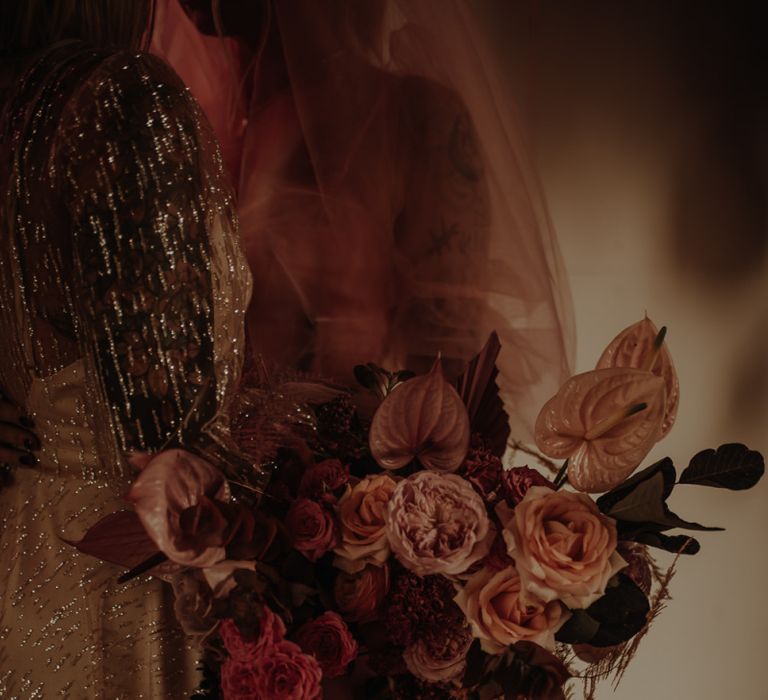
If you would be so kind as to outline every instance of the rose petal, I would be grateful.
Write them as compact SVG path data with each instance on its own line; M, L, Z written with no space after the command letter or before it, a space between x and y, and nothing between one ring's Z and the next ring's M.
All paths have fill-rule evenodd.
M469 419L465 406L455 389L444 379L439 358L429 373L409 380L396 388L382 403L374 416L370 432L370 448L375 459L384 469L400 469L416 457L426 469L452 472L459 468L468 451L470 438Z
M665 380L649 372L636 369L610 368L591 371L574 376L563 385L557 394L544 405L536 421L535 434L536 444L543 453L554 458L569 458L568 479L578 491L597 492L609 490L629 476L659 439L665 407ZM644 402L647 408L625 418L599 435L590 438L590 431L597 431L625 410Z
M658 334L658 330L653 322L646 317L638 323L631 325L614 338L604 351L597 364L597 369L616 367L647 369L664 379L666 390L666 404L660 439L668 433L675 421L679 402L679 381L666 343L663 344L651 368L646 366L654 351L654 344Z

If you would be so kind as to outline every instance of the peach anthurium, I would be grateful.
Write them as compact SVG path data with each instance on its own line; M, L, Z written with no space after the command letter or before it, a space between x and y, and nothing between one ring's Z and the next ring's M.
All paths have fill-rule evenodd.
M632 473L659 439L665 408L665 383L663 379L647 371L629 368L609 368L595 370L576 375L565 382L557 394L544 405L536 421L535 432L536 443L542 452L552 458L569 459L568 480L577 491L594 493L608 490L620 483Z
M375 413L370 430L369 441L372 454L382 468L393 470L402 468L415 458L427 469L451 473L460 467L468 451L470 435L470 426L467 411L458 393L444 378L439 358L428 373L409 380L401 384L386 397Z
M661 433L659 439L663 438L670 430L675 421L679 400L679 383L671 356L663 341L667 330L663 327L660 334L652 320L646 318L628 327L615 337L603 352L595 369L614 367L645 369L664 379L666 391L666 403Z

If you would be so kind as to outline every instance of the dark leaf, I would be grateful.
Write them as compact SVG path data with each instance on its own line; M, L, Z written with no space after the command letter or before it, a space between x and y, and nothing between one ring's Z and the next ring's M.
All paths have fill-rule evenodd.
M369 367L363 364L354 366L354 375L358 383L366 389L374 389L377 385L376 373Z
M457 390L467 408L470 421L471 431L482 435L492 453L500 457L505 452L510 431L509 418L504 408L496 381L498 370L495 364L501 348L497 333L493 332L481 352L470 361L465 371L457 380Z
M667 499L671 493L676 479L676 471L671 459L667 457L636 473L610 491L597 498L597 504L602 512L608 513L611 508L637 488L658 474L662 474L664 487L662 496L663 500Z
M639 482L620 499L612 498L602 503L598 500L598 505L603 512L618 521L620 533L625 537L630 533L650 530L661 531L676 528L705 531L722 530L718 527L709 527L683 520L671 511L666 504L665 495L668 491L667 476L664 470L657 470L655 473ZM606 509L606 503L610 504Z
M568 643L585 643L597 647L614 646L630 639L645 626L650 608L648 600L643 592L633 581L623 574L617 576L617 585L608 587L605 594L585 610L574 610L572 616L560 630L556 636L557 641Z
M763 476L765 469L764 458L759 452L750 450L744 445L736 443L722 445L716 450L710 449L700 452L693 457L689 465L680 476L680 483L693 484L735 490L742 490L752 488Z
M126 510L113 513L103 518L90 528L80 541L64 540L84 553L131 570L160 553L158 547L148 535L135 512Z
M693 555L699 552L700 548L699 542L695 539L686 535L678 535L670 536L662 533L648 530L650 531L639 532L631 537L632 541L649 546L661 549L669 552Z
M462 687L467 688L471 688L480 683L485 673L485 668L486 654L482 651L479 640L475 639L472 643L468 651L466 658L466 668L462 680Z

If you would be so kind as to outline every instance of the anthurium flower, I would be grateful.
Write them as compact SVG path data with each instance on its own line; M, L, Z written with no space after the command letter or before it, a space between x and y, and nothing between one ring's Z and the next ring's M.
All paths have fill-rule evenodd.
M445 380L439 358L429 373L411 379L401 384L386 397L375 413L370 430L369 441L372 454L382 468L394 470L404 467L415 458L427 469L445 472L455 472L461 465L468 451L470 436L469 418L464 404L456 390Z
M597 364L597 369L616 367L633 368L646 370L664 379L666 394L666 402L660 439L668 433L675 421L679 400L679 383L672 359L664 340L667 331L663 327L660 333L652 321L646 317L642 320L628 327L615 337L603 352Z
M126 497L134 506L141 523L157 546L171 561L186 566L203 567L210 566L224 559L228 525L228 520L219 506L230 498L226 480L221 472L202 458L180 449L173 449L142 459L136 457L131 461L142 469Z
M545 455L558 459L569 458L568 479L572 486L579 491L594 493L609 490L627 478L642 461L659 438L666 405L664 379L648 371L628 368L607 368L579 374L566 381L557 394L544 405L536 421L535 432L536 444Z

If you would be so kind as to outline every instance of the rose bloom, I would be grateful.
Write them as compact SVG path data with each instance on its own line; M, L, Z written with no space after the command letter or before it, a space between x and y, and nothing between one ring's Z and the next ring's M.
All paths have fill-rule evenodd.
M334 583L334 597L338 607L344 617L354 622L366 622L375 618L379 607L386 596L389 589L389 571L386 563L382 566L367 565L362 571L352 574L340 572Z
M336 545L338 536L333 516L329 511L316 502L306 498L298 498L292 505L286 517L285 525L294 547L313 563Z
M554 487L551 481L544 476L539 471L523 466L525 467L515 467L503 472L501 478L501 495L511 507L522 501L529 489L533 486L538 486L547 487L553 490Z
M472 641L472 635L466 625L455 625L445 629L434 629L427 635L408 647L404 652L403 657L409 671L419 679L429 682L443 682L456 679L462 675L466 668L466 656Z
M346 485L349 480L349 471L338 459L327 459L308 467L301 478L297 495L319 501L335 501L334 493Z
M255 666L250 661L233 658L227 658L222 665L221 672L220 686L224 700L264 700L260 694L258 672Z
M495 531L488 518L483 500L466 480L456 475L422 470L398 483L391 497L387 513L387 533L392 550L404 567L421 576L432 574L454 575L462 573L489 552Z
M317 700L322 697L321 683L322 673L318 661L312 656L302 653L299 646L290 642L282 641L270 649L270 653L260 658L255 665L256 692L253 697L259 700Z
M349 573L354 573L363 569L367 563L372 563L381 566L388 558L390 550L386 529L385 516L390 497L396 486L396 481L386 473L366 477L349 489L338 502L336 509L341 531L341 544L334 550L337 555L336 566Z
M499 654L509 645L524 640L533 642L545 648L554 649L554 635L568 617L559 601L542 602L530 596L523 598L520 576L513 566L497 571L485 567L473 575L454 599L466 616L472 628L473 636L480 639L482 649L489 654Z
M265 605L259 623L259 635L257 639L251 640L245 639L234 621L230 618L223 620L219 626L218 632L230 657L239 660L253 663L260 658L269 654L272 648L283 641L286 630L285 626L281 618Z
M590 497L584 494L555 491L545 487L534 486L528 490L524 499L512 511L503 502L498 505L496 511L502 523L509 554L514 560L525 592L546 602L561 599L569 608L585 608L603 595L609 579L627 564L616 551L617 534L614 520L602 514Z
M160 550L173 562L186 566L203 567L212 565L225 558L223 543L226 535L227 523L216 503L229 500L229 493L227 483L222 473L208 462L186 451L175 449L152 455L134 455L130 462L141 469L126 498L134 504L137 515L151 538Z
M174 612L185 634L192 636L206 636L216 627L218 620L213 614L214 594L199 570L189 569L174 575L171 581L174 594Z
M337 612L327 611L312 621L305 624L296 632L295 641L306 654L313 655L320 665L324 678L331 678L343 675L348 665L357 656L358 646L346 625Z

